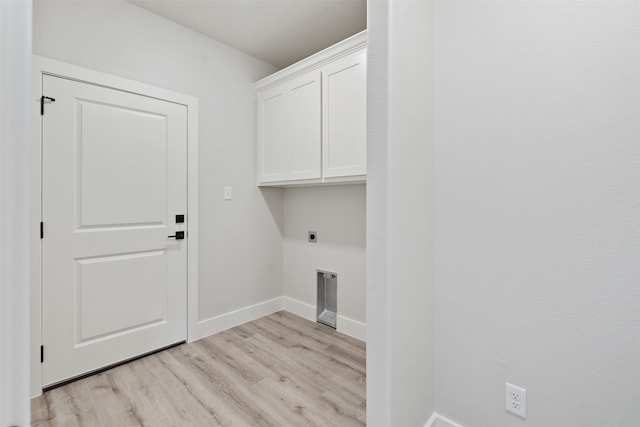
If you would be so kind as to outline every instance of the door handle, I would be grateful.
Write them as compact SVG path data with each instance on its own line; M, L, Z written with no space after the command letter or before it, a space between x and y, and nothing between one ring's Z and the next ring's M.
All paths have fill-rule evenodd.
M170 238L174 238L177 240L181 240L185 238L185 232L183 231L177 231L176 230L175 235L166 236Z

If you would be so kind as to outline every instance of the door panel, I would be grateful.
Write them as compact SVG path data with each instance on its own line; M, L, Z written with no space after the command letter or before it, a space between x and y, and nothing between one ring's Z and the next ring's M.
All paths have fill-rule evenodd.
M258 148L259 152L258 159L259 163L258 168L258 182L269 182L278 181L286 179L286 119L285 94L280 90L276 90L258 96Z
M359 52L345 57L326 66L323 70L323 177L340 177L366 174L366 52Z
M160 224L166 220L166 193L167 133L167 117L162 115L138 111L120 106L114 106L82 101L78 103L81 136L79 140L81 197L81 227L129 224L156 223ZM117 122L120 126L111 126Z
M186 214L187 190L186 107L157 99L51 76L43 76L43 93L57 100L47 106L43 121L43 217L45 232L43 243L43 341L45 352L42 383L46 386L182 341L186 340L186 243L167 237L177 230L187 231L187 223L175 224L175 214Z
M320 71L314 71L305 74L293 80L289 85L287 92L287 124L288 128L287 147L286 178L291 180L298 179L313 179L321 177L321 80Z
M77 260L78 280L79 342L84 343L109 334L118 333L156 322L164 322L166 301L166 251L154 251L144 253L91 258ZM140 305L138 301L145 301Z

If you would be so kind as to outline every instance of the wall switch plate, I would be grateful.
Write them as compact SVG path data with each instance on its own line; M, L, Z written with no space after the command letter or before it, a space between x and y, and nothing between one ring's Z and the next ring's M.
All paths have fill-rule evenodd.
M308 231L308 241L312 243L317 243L317 232L313 231Z
M232 200L232 187L230 186L225 186L224 189L224 200Z
M507 412L511 413L523 418L526 418L526 389L519 387L509 383L505 383L505 408Z

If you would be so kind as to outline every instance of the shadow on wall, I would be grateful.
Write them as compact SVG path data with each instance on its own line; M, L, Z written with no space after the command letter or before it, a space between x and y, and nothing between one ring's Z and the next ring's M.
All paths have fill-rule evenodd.
M263 199L272 218L279 230L281 235L284 233L283 224L283 197L282 195L283 191L281 188L265 187L258 187L258 191Z

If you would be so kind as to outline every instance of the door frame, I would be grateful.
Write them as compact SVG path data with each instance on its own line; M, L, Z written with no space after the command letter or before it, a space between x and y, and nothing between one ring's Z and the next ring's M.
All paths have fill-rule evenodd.
M41 144L42 132L42 124L40 113L40 94L42 94L42 75L49 75L120 90L187 106L187 194L188 236L186 240L187 248L187 341L190 342L198 338L195 334L197 321L198 271L198 98L191 96L108 74L39 56L33 54L32 69L32 93L33 99L30 106L31 130L30 197L31 207L30 222L31 226L30 243L31 286L30 307L31 333L30 341L31 355L30 365L31 377L30 389L32 398L42 394L42 368L39 349L42 344L42 241L40 237L40 225L42 210L42 148Z

